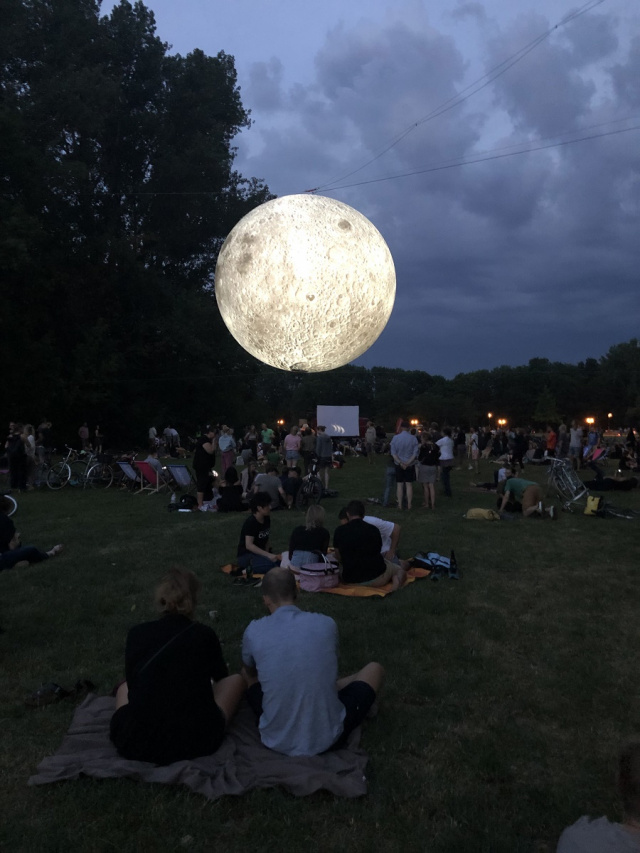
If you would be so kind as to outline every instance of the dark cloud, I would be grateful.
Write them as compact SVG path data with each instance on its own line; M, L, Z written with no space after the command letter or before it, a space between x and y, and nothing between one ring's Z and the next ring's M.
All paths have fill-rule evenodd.
M357 171L339 183L347 185L395 175L404 177L324 192L358 208L375 223L389 244L396 266L398 289L396 305L386 331L358 363L420 368L445 375L504 364L519 364L537 356L572 362L602 354L612 345L638 334L640 171L640 135L638 131L436 172L424 170L527 142L572 138L558 135L570 130L576 136L629 126L617 122L640 104L640 37L621 49L616 19L592 13L557 31L477 97L431 121L426 118L483 71L477 57L466 56L462 44L425 22L334 27L315 59L316 77L310 85L284 89L277 67L254 69L259 102L246 102L254 109L252 135L261 144L243 150L239 165L243 173L261 175L276 193L300 192ZM503 26L488 19L477 3L460 4L452 13L467 25L482 18L479 34L484 69L491 69L553 26L541 13L522 15ZM382 156L360 170L407 130L411 131Z

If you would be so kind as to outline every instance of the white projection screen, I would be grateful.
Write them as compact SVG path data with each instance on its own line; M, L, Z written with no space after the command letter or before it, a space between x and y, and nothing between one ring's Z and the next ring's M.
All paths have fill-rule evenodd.
M359 406L317 406L317 424L326 426L326 434L332 437L354 437L359 435Z

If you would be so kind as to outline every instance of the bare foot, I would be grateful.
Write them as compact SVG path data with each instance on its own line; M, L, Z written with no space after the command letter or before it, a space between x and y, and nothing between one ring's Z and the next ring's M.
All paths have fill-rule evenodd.
M48 557L53 557L58 555L62 552L63 548L63 544L57 544L59 545L55 545L52 549L47 552Z
M405 570L401 569L392 579L392 591L396 591L401 588L404 584L407 576Z

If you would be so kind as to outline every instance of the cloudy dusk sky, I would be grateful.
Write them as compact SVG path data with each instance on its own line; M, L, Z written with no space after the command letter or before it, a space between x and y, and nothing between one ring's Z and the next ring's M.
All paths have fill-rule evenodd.
M640 5L630 0L599 0L579 5L561 0L490 0L469 3L452 0L226 0L149 0L160 37L183 55L198 47L211 56L220 51L234 55L243 104L251 113L253 125L236 139L238 172L263 179L277 196L313 189L350 204L372 220L387 241L396 265L397 293L393 315L379 340L355 363L424 370L446 376L506 364L523 364L535 356L573 363L605 354L611 345L640 335ZM103 14L114 4L102 3Z

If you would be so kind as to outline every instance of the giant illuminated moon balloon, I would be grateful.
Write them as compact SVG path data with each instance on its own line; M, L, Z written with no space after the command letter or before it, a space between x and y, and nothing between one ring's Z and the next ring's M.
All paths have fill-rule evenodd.
M395 297L395 270L390 252L382 236L369 220L350 206L330 198L312 195L290 195L268 202L251 211L232 230L220 251L215 274L215 291L222 318L233 336L247 351L264 362L279 369L313 372L329 370L348 363L366 351L380 335L390 317Z

